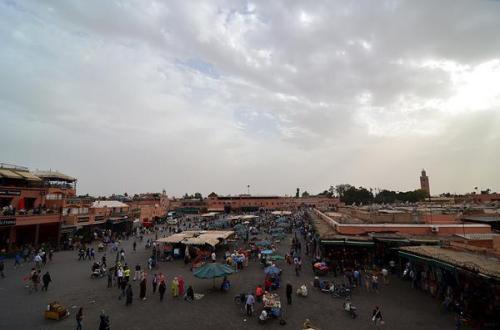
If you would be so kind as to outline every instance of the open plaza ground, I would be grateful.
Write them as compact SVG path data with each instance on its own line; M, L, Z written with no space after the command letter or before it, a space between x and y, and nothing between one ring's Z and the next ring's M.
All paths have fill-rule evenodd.
M77 251L64 251L55 253L53 261L42 268L42 274L49 270L53 280L47 292L30 292L22 280L31 270L31 264L24 264L15 270L10 259L6 261L6 278L0 279L0 306L2 313L0 320L0 329L67 329L76 328L75 314L81 305L84 309L83 329L98 329L100 313L102 309L109 315L112 329L182 329L191 330L204 329L299 329L307 318L319 329L371 329L376 328L371 321L372 310L375 305L380 305L385 322L384 329L455 329L453 315L441 313L439 302L424 294L411 288L409 283L391 277L389 285L383 285L378 293L368 292L360 288L353 291L352 302L358 309L358 317L353 319L342 309L343 300L335 298L312 287L314 276L307 255L300 276L296 276L294 268L283 261L277 262L277 266L283 269L281 288L277 291L281 298L286 325L280 325L278 320L272 319L260 325L257 318L263 306L257 302L253 317L247 317L241 307L235 304L234 297L242 292L254 292L257 284L263 284L264 272L261 264L257 261L250 261L248 267L230 276L231 288L229 292L221 292L212 288L214 281L197 279L191 274L190 265L185 265L182 260L159 263L159 268L148 273L162 272L167 278L167 291L164 301L160 302L158 293L152 294L151 277L148 278L147 301L139 300L139 282L132 282L134 297L132 305L126 307L124 299L118 300L119 291L116 287L108 288L106 278L90 279L91 261L77 261ZM173 298L170 293L170 283L174 276L183 276L187 286L192 285L195 292L204 295L202 299L188 302L180 298ZM138 243L137 252L132 252L132 239L121 242L126 254L126 262L133 268L139 262L144 269L151 250L146 250L143 243ZM46 304L56 300L67 307L72 314L62 321L45 320L43 315ZM294 294L292 304L286 305L285 286L287 282L292 283L294 291L304 282L310 291L308 297L300 298ZM291 234L277 248L283 255L289 248ZM108 252L108 265L114 261L114 253ZM102 253L97 253L96 260L101 258ZM215 282L220 285L220 279Z

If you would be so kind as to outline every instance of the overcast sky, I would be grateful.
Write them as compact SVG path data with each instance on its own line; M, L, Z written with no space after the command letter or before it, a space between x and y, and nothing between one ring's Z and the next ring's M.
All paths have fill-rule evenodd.
M475 186L500 191L500 1L330 1L143 1L0 1L0 161L38 169L55 169L78 178L78 193L99 194L149 192L165 189L170 196L191 192L234 194L246 192L248 183L252 194L294 194L296 186L313 194L339 183L403 190L418 189L421 168L427 169L433 193L472 191Z

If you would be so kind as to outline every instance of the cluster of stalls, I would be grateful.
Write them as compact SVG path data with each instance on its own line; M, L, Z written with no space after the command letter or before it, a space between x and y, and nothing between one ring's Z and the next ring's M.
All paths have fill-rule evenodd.
M156 242L160 247L160 260L167 260L171 258L184 258L189 256L189 259L193 261L193 264L199 263L203 263L218 246L226 246L233 240L231 240L234 235L234 231L185 231L183 232L174 234L170 236L158 239Z
M336 266L343 268L349 268L355 265L372 266L381 266L389 264L390 261L396 261L398 258L398 250L400 247L420 245L439 245L442 241L434 237L404 237L397 234L388 233L384 234L375 233L367 236L330 235L324 236L317 235L313 240L313 251L317 251L316 255L328 260L335 261L342 260L344 264Z
M330 271L340 271L357 267L370 268L374 267L379 268L384 267L392 262L396 264L395 270L409 282L415 288L431 295L442 302L444 308L461 314L464 321L480 328L500 328L500 259L468 251L461 251L454 246L453 242L442 238L430 237L404 237L396 234L388 233L363 236L353 236L331 235L321 238L318 234L313 240L313 245L316 245L318 260L316 274L322 275Z
M411 282L413 287L428 293L443 302L443 308L455 311L461 314L463 318L471 327L484 329L489 328L500 329L500 258L458 249L453 247L423 246L414 246L399 248L399 254L406 267L406 278Z
M213 219L213 221L209 221L208 228L213 230L218 229L216 230L230 228L238 225L253 226L259 217L255 215L233 215L235 216L224 217L226 218Z

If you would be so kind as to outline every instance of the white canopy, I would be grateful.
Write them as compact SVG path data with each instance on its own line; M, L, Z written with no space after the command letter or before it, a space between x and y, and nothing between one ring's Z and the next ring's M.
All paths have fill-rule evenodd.
M214 247L221 242L219 240L224 240L235 234L234 231L185 231L185 232L174 234L168 237L158 239L156 242L161 243L165 243L172 244L181 243L187 245L202 245L206 244L210 245Z

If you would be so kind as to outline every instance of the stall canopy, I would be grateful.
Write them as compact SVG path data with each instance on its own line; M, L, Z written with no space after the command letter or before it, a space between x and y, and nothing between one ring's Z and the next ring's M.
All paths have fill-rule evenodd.
M216 212L211 212L207 213L200 215L205 218L213 218L215 217L220 213Z
M293 213L290 211L274 211L272 212L271 213L271 214L279 216L291 215Z
M489 278L499 281L500 279L500 261L497 257L480 254L467 251L462 251L450 248L433 246L414 246L412 247L405 247L401 248L399 254L403 257L424 262L448 269L459 269L471 272Z
M368 238L356 237L352 237L350 238L339 235L338 236L331 239L323 239L321 240L321 244L326 245L341 245L358 246L362 246L367 247L374 246L375 244L372 239L373 238L367 237Z
M174 234L168 237L158 239L156 242L160 243L175 244L179 243L187 245L203 245L207 244L213 247L217 245L222 241L227 239L233 235L234 235L234 231L185 231L185 232Z

